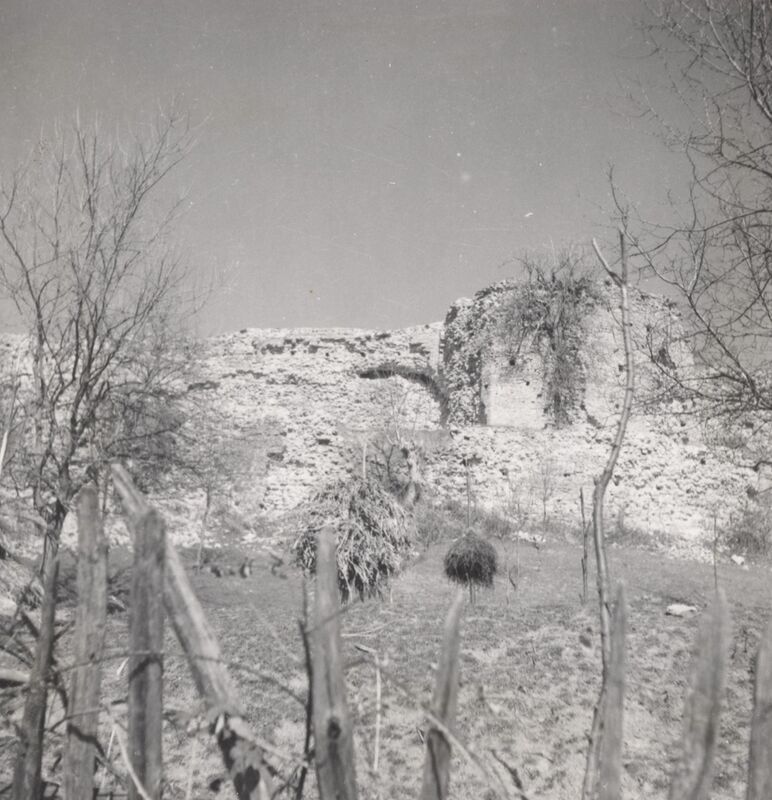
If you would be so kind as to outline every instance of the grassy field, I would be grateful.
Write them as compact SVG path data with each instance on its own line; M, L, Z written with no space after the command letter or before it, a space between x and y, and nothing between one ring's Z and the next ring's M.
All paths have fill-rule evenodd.
M460 739L503 775L497 758L516 769L530 798L576 798L580 791L587 734L598 689L599 642L592 574L590 603L582 607L578 546L546 543L538 550L521 544L518 586L507 601L503 578L490 591L480 591L477 607L467 607L462 624L461 686L457 729ZM362 798L417 797L423 757L421 703L430 699L444 616L455 591L442 576L442 557L447 545L434 545L394 583L392 600L355 602L343 614L343 629L350 703L356 722L359 778ZM679 738L697 619L665 616L666 606L677 600L703 607L713 590L713 567L632 548L615 547L609 552L613 579L624 581L628 602L628 681L625 714L624 793L626 798L665 797ZM284 576L274 575L258 558L251 578L193 575L193 581L241 687L253 729L277 751L273 759L287 773L302 759L306 713L301 701L307 687L298 622L302 604L302 581L291 568ZM727 563L719 567L719 579L730 600L733 619L732 657L713 798L743 797L755 649L770 606L769 569L759 566L746 570ZM219 757L205 730L196 730L198 703L178 646L169 633L166 660L166 709L168 718L165 759L168 781L167 798L232 796L232 789L224 783ZM127 614L110 615L104 696L117 720L123 716L126 674L121 667L126 646ZM372 771L375 718L375 671L357 645L375 649L388 663L383 690L383 719L378 773ZM493 796L478 770L455 752L451 789L453 798ZM61 741L53 734L46 765L51 779L61 778L60 767L53 766ZM237 566L244 553L225 550L221 561ZM110 557L114 570L128 555L114 551ZM112 752L117 772L124 771L114 742ZM55 724L62 708L52 708L49 722ZM108 743L111 725L106 719L103 740ZM316 795L310 777L305 796ZM107 777L104 787L119 786Z

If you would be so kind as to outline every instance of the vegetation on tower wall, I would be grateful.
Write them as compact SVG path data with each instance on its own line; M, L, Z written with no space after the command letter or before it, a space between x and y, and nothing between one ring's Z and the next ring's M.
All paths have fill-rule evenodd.
M600 282L581 267L581 263L570 252L560 256L556 267L548 267L542 262L529 257L523 261L524 280L502 303L492 336L504 350L509 363L515 368L526 346L538 352L543 370L545 409L557 426L571 423L571 410L581 403L584 387L585 371L580 355L585 336L584 323L589 313L601 300Z
M535 353L541 362L545 411L557 426L572 422L572 411L581 403L585 381L585 368L581 353L586 336L585 322L592 310L604 301L601 283L583 267L581 260L571 251L559 256L554 265L529 255L521 262L521 278L502 281L478 293L473 301L455 304L447 317L443 357L445 378L451 390L449 401L449 417L452 422L486 424L485 410L480 390L485 364L500 364L516 371L527 355Z

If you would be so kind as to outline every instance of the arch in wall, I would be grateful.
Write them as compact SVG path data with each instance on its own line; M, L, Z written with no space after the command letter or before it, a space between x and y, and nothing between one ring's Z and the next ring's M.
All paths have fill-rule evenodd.
M439 376L434 373L430 368L423 368L391 362L376 366L365 368L357 371L357 376L364 379L386 379L396 376L418 384L428 391L431 397L438 403L440 411L440 422L443 426L447 422L448 408L448 394Z

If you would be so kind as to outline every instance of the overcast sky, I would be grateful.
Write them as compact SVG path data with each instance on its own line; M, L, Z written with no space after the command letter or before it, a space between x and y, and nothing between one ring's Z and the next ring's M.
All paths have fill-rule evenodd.
M219 288L204 314L204 332L253 327L345 326L391 328L441 319L451 302L513 272L510 259L528 250L557 248L595 236L609 223L608 166L612 162L627 193L646 207L656 207L679 174L674 161L644 123L629 113L623 96L638 83L650 89L660 78L658 65L644 58L634 22L644 11L640 0L424 0L420 2L345 0L1 0L0 15L0 166L6 170L56 121L99 114L104 128L146 121L158 105L177 95L199 127L199 145L177 179L191 199L178 231L193 264L202 275L216 273Z

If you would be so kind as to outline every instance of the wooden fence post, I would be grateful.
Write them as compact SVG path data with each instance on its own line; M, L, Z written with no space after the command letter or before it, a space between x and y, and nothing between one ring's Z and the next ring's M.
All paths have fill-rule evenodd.
M73 648L74 666L71 682L67 726L67 747L64 780L64 793L66 800L82 800L93 795L101 681L101 660L103 653L107 603L107 561L108 549L99 512L99 500L96 488L89 486L80 491L77 501L78 537L77 585L78 598Z
M610 656L603 695L601 738L599 749L598 774L599 781L597 795L600 800L620 800L621 795L623 726L624 710L626 609L623 585L619 583L610 630Z
M137 778L150 798L160 800L163 771L162 756L163 633L164 617L163 601L165 536L163 520L152 508L139 521L135 529L130 612L129 711L128 725L130 758ZM140 800L141 796L133 780L129 786L129 800Z
M673 774L668 800L680 800L685 797L694 800L707 800L711 790L714 761L719 731L720 715L728 668L728 652L731 635L728 606L723 591L718 590L711 606L704 614L700 624L692 690L687 702L684 717L686 727L682 742L682 752Z
M41 769L43 749L44 727L47 702L47 687L52 657L55 626L56 596L59 564L56 556L52 555L48 560L40 627L33 666L31 671L14 770L12 797L16 800L28 800L41 796Z
M586 520L584 496L583 491L583 487L580 487L579 494L580 509L582 528L582 542L583 548L581 561L582 581L582 605L586 604L588 595L588 576L589 554L589 530Z
M341 649L342 645L339 620L340 606L337 574L335 532L326 526L320 531L317 546L316 573L316 588L312 659L313 721L317 778L321 800L353 800L357 797L353 741L353 728L346 699Z
M459 677L460 619L464 603L463 592L458 592L448 613L445 624L442 650L431 708L433 714L445 728L452 731L455 721ZM430 723L426 736L426 751L420 800L445 800L448 794L450 771L451 745L443 731Z
M772 796L772 620L766 626L759 649L756 661L754 700L750 741L748 787L747 800L763 800Z
M242 706L232 678L223 660L217 639L191 586L182 563L177 552L167 537L165 547L164 605L176 635L188 661L196 687L204 702L211 725L226 768L233 782L238 800L269 800L274 796L272 775L261 748L256 744L253 734L244 720ZM119 465L112 466L114 484L121 497L124 511L127 515L130 529L135 536L138 524L151 508L145 498L134 485L125 469Z

